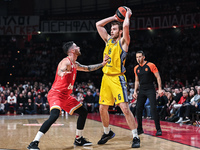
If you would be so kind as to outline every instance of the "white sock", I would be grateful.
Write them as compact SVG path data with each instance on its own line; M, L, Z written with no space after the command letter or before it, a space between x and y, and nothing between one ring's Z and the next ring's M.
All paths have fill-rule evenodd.
M132 130L133 138L135 137L140 138L138 136L137 129L134 129Z
M108 126L109 127L104 127L103 125L104 132L105 134L109 134L110 130L110 127Z
M76 129L76 138L78 138L82 136L82 134L83 130L80 130Z
M45 134L39 131L38 132L36 135L34 140L32 141L39 141L40 139L40 138Z
M180 117L179 121L182 121L183 119L183 117Z

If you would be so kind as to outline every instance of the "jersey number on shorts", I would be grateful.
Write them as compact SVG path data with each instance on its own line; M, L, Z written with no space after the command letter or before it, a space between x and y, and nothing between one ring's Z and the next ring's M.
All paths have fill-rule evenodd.
M73 89L73 85L70 83L68 87L69 90L72 90Z

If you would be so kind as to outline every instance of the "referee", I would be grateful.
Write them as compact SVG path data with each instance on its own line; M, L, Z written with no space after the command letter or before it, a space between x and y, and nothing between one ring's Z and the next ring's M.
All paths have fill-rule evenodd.
M138 133L138 135L144 133L142 126L142 115L145 103L147 98L149 98L150 102L150 105L151 113L153 117L157 131L156 134L156 136L160 136L162 135L162 131L161 130L159 116L157 112L156 93L153 83L154 77L155 76L157 80L158 86L158 92L161 96L162 93L161 80L157 67L153 63L146 61L145 60L145 55L143 51L138 51L136 54L136 59L139 65L135 66L134 70L135 76L135 88L133 96L136 100L137 98L136 109L136 116L138 124L138 129L137 127ZM137 95L137 91L140 84L140 87L139 92Z

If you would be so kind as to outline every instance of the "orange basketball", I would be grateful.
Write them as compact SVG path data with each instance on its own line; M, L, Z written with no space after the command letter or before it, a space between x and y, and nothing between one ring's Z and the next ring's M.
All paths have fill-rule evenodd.
M128 9L124 6L122 6L118 8L116 12L116 16L118 20L118 21L123 22L124 21L127 10Z

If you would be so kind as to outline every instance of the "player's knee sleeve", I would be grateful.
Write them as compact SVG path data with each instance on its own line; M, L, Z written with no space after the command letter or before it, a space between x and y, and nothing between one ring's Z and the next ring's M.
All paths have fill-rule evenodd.
M79 116L87 117L88 112L87 111L82 105L81 107L74 111L75 113L79 114Z
M40 131L45 134L49 129L52 124L57 120L60 114L60 110L58 109L52 109L50 114L50 118L49 116L48 120L45 121L41 127L39 131Z
M76 110L75 113L79 114L79 116L77 122L77 129L82 130L84 128L86 119L87 117L88 112L87 111L82 105L81 107Z

